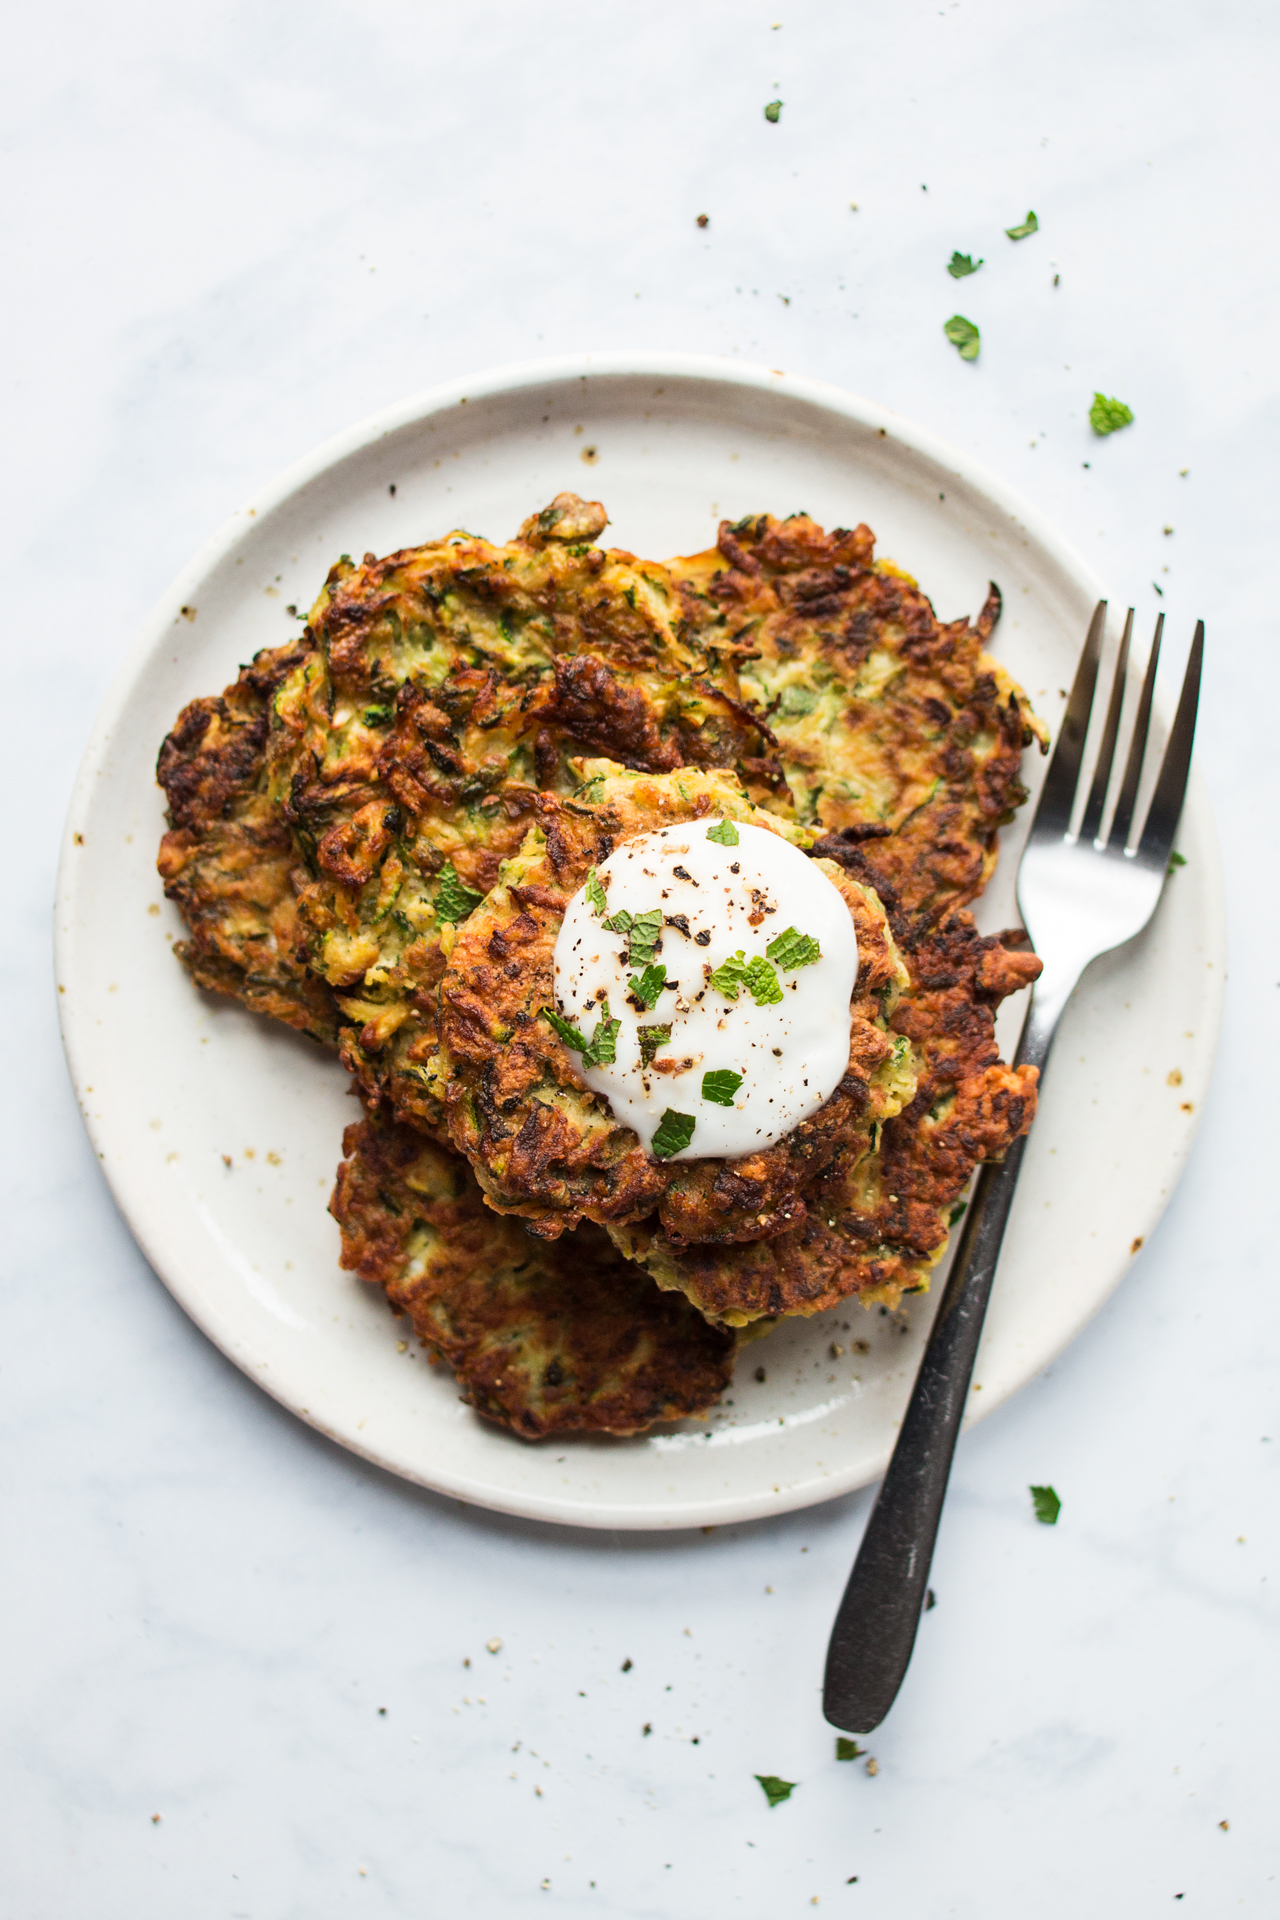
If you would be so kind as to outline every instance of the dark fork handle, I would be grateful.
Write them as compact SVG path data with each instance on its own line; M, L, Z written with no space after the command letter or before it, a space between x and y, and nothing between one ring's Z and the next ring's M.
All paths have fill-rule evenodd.
M1002 1162L984 1167L976 1183L956 1256L927 1344L909 1405L834 1624L826 1664L823 1709L827 1721L851 1733L871 1732L893 1705L909 1663L923 1607L937 1531L988 1302L1025 1149L1025 1135L1014 1141ZM1058 1017L1038 1019L1034 998L1016 1061L1043 1067Z

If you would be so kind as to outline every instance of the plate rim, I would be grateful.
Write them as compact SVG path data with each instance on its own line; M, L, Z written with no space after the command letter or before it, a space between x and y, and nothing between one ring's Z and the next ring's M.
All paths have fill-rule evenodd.
M893 1441L871 1471L857 1467L787 1491L740 1494L691 1509L663 1504L618 1506L538 1493L508 1494L484 1484L483 1472L438 1471L430 1477L343 1432L303 1406L263 1371L253 1352L154 1243L145 1205L106 1156L105 1139L84 1098L89 1032L80 1022L81 995L61 991L73 969L77 882L76 837L88 819L88 798L107 761L122 715L141 675L195 589L244 537L252 520L263 519L334 467L394 433L472 402L518 395L533 388L604 379L662 379L785 394L859 427L872 427L933 464L947 468L1029 536L1058 569L1095 599L1107 597L1094 570L1043 514L981 462L892 409L836 385L753 363L668 349L626 349L522 359L434 385L355 421L282 469L227 518L164 588L122 656L97 713L73 783L60 847L54 901L54 978L62 1043L82 1120L112 1197L155 1275L206 1337L234 1364L289 1412L351 1453L430 1491L515 1517L567 1526L664 1532L771 1517L843 1496L881 1476ZM1187 1084L1196 1106L1155 1220L1170 1202L1198 1130L1217 1051L1225 986L1226 916L1219 838L1207 793L1194 759L1187 800L1212 848L1212 863L1200 876L1206 887L1205 945L1215 956L1210 1035L1201 1073ZM965 1427L988 1416L1059 1356L1110 1298L1129 1270L1125 1265L1051 1350L1038 1349L1035 1364L966 1419Z

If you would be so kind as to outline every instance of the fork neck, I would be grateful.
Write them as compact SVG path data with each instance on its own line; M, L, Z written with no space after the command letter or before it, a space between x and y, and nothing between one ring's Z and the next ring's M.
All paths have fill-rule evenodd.
M1047 963L1041 975L1032 988L1030 1002L1014 1060L1014 1065L1031 1065L1043 1070L1064 1009L1083 971L1083 967L1070 965L1053 967Z

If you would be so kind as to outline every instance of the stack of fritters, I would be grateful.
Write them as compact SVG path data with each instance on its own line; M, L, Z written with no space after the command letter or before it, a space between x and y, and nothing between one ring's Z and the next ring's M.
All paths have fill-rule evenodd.
M890 1304L922 1284L946 1245L950 1211L980 1159L999 1157L1034 1114L1034 1073L1000 1064L992 1035L996 1004L1040 970L1034 956L977 933L963 908L990 876L998 828L1021 800L1020 752L1040 731L1019 691L982 650L1000 608L994 588L977 626L940 624L912 581L874 558L869 529L826 534L805 516L724 526L715 552L664 565L595 545L607 521L602 506L562 494L503 547L460 531L416 549L334 566L298 643L258 657L225 694L187 707L159 757L171 817L159 868L192 933L179 951L195 979L336 1047L360 1088L369 1117L347 1131L333 1210L343 1231L343 1264L380 1285L479 1411L529 1437L576 1428L628 1434L711 1406L729 1379L735 1328L860 1297ZM549 1022L554 940L568 900L621 839L710 813L770 827L813 853L850 908L860 954L848 1072L828 1102L783 1141L737 1161L656 1162L590 1089Z

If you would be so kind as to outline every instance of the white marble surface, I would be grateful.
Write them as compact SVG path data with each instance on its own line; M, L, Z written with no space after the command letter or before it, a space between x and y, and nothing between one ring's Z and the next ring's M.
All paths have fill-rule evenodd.
M914 1919L1274 1913L1276 1308L1270 1225L1278 955L1273 856L1275 619L1267 567L1277 427L1274 85L1280 26L1256 5L1042 4L559 7L121 5L29 8L7 37L5 522L12 924L4 955L10 1067L3 1354L5 1679L0 1910L27 1920L140 1920L572 1912L642 1919L830 1910ZM431 382L532 353L637 343L739 355L852 386L949 436L1029 494L1146 620L1163 604L1179 641L1203 612L1211 649L1199 753L1223 827L1234 949L1219 1073L1183 1185L1126 1286L1062 1361L962 1443L916 1659L897 1709L869 1745L880 1772L836 1763L817 1699L826 1629L869 1503L866 1494L777 1523L665 1538L576 1535L466 1512L361 1466L276 1409L214 1352L150 1275L97 1176L60 1061L47 949L54 855L66 794L94 711L143 611L208 533L274 471L346 422ZM1083 419L1095 385L1133 405L1135 428L1098 444ZM984 328L978 365L961 365L939 327L958 308ZM1026 1485L1050 1479L1064 1499L1055 1530L1033 1522ZM958 286L942 270L954 246L988 262ZM753 1772L802 1783L770 1813ZM1043 231L1016 247L1000 233L1032 205Z

